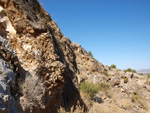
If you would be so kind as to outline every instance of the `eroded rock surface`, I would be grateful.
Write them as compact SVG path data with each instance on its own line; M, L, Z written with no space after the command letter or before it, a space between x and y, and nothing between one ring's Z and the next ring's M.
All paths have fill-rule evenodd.
M57 108L60 106L62 98L62 94L64 86L64 82L66 84L74 78L74 74L77 70L74 53L70 43L72 42L63 36L56 24L51 18L47 12L43 9L37 0L32 0L28 1L22 0L11 0L7 1L0 1L0 50L1 76L1 96L0 111L14 112L32 112L39 113L43 112L45 113L56 112ZM68 89L76 86L72 82ZM10 107L11 104L15 105ZM78 92L74 90L72 91ZM8 98L4 97L8 96Z

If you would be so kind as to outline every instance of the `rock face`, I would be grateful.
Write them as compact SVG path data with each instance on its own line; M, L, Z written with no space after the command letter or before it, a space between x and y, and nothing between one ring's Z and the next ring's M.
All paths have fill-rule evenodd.
M41 6L37 0L0 0L0 113L43 113L74 112L84 112L85 110L89 110L89 113L94 111L94 105L91 110L87 109L87 104L89 100L84 103L84 99L81 99L80 94L77 89L82 81L88 80L95 83L98 82L109 83L114 91L112 94L101 92L95 97L103 101L95 104L99 108L106 109L111 106L108 110L115 108L121 112L129 111L135 113L139 110L143 112L149 112L150 107L145 106L140 99L136 102L139 104L134 105L129 98L132 97L134 101L137 94L141 97L145 97L145 102L149 102L150 88L150 82L136 74L130 73L126 73L122 71L105 66L97 61L91 56L78 44L72 42L62 34L59 28L56 23L52 20L50 16ZM128 102L133 105L129 106ZM101 93L102 97L98 97ZM98 106L102 103L101 107ZM98 113L101 110L97 110ZM132 106L134 109L131 109Z
M11 111L13 111L17 113L18 111L15 107L15 99L11 94L11 89L15 89L15 82L16 76L12 69L10 67L8 63L1 57L0 58L0 100L1 98L0 103L0 111L6 112Z
M56 112L62 102L61 100L66 101L65 105L69 104L70 101L74 101L71 99L66 100L62 95L66 94L65 95L69 97L67 94L67 90L71 90L77 94L77 96L79 95L72 81L73 79L77 82L77 78L74 76L77 72L77 68L76 64L75 59L76 58L71 45L71 41L65 37L63 35L55 22L51 18L47 12L43 9L37 0L9 0L5 1L0 0L0 65L0 98L1 96L0 105L0 112L17 113L25 112L44 113Z

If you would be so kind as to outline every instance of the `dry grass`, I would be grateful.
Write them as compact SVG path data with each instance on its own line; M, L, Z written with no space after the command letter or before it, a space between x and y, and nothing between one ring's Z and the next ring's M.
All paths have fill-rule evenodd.
M103 104L93 103L92 107L91 108L88 113L130 113L126 111L125 110L120 108L114 104L107 103Z
M88 108L90 108L92 104L92 101L90 97L87 93L81 92L80 93L81 99L83 100L87 107Z
M122 107L127 109L128 110L132 110L133 106L133 103L128 99L122 99L118 101L121 103Z
M114 95L112 90L107 90L105 93L108 98L112 98L113 96Z
M148 110L149 108L149 107L146 100L144 98L140 97L137 101L139 105L139 107L144 108L142 109Z
M147 101L144 97L134 94L132 94L131 97L131 101L138 105L139 107L144 109L147 110L149 109L149 107L147 103Z

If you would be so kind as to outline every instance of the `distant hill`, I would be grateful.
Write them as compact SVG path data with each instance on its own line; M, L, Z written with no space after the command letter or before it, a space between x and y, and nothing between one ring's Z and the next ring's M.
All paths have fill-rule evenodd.
M139 73L150 73L150 69L142 69L140 70L136 71Z

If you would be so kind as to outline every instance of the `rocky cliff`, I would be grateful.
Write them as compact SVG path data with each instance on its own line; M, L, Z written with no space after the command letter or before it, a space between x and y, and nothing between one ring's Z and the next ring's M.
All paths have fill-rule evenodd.
M71 92L71 91L77 93L77 91L72 81L78 79L74 76L78 71L77 66L75 61L76 57L71 46L71 41L63 36L56 24L51 18L47 12L43 9L37 0L1 0L0 3L0 70L1 74L0 85L0 112L18 113L25 112L45 113L56 112L55 110L60 107L63 98L65 105L69 104L70 99L69 96L65 98L66 97L62 96L65 92L65 96Z
M123 91L127 91L129 95L136 92L139 85L135 84L126 84L122 83L122 78L130 77L122 71L114 70L109 67L105 67L100 63L90 56L88 54L80 45L72 42L62 34L59 28L56 23L52 20L50 16L41 6L37 0L0 0L0 113L46 113L69 112L86 112L91 111L87 104L80 94L78 88L81 83L86 80L97 82L109 82L113 88L116 87L121 87ZM148 81L145 85L145 80L140 88L144 87L146 91L149 88ZM129 86L136 86L132 88Z

